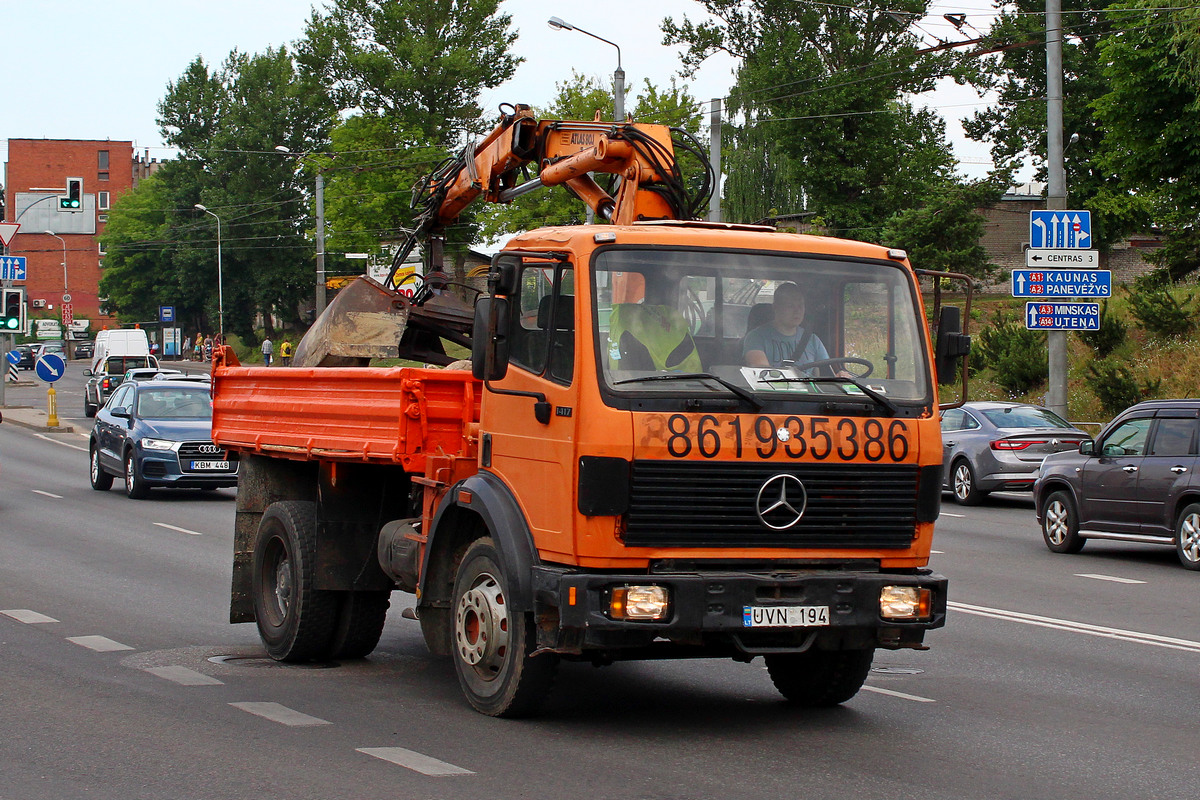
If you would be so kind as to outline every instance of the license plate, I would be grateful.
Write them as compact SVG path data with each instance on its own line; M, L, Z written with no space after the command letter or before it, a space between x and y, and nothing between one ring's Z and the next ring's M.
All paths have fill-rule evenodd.
M192 461L190 465L190 470L230 470L230 461Z
M829 606L744 606L743 623L745 627L808 627L829 625Z

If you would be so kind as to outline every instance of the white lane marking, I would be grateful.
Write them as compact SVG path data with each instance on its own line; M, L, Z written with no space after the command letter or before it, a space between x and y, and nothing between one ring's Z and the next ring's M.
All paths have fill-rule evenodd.
M944 551L936 550L931 550L931 554L944 554Z
M31 489L32 492L48 497L56 499L63 499L62 495L55 494L41 490L35 489Z
M956 518L965 518L966 515L962 514L958 514L942 511L944 512L940 512L940 516L946 516Z
M379 748L357 748L357 751L429 776L471 775L476 773L470 771L411 750L397 747L381 747Z
M917 702L928 703L932 703L937 702L932 699L878 687L863 685L862 690L879 694Z
M153 525L164 528L191 535L198 536L204 535L202 533L194 531L168 524L156 522L153 523Z
M164 679L186 686L224 685L222 681L182 666L147 667L145 671Z
M1099 574L1077 573L1076 576L1086 578L1117 583L1124 584L1145 584L1145 581L1114 576Z
M52 623L58 622L60 620L26 609L12 609L8 610L0 610L0 613L8 616L19 622L29 624Z
M39 433L33 434L38 438L57 444L84 452L88 452L88 448L66 443Z
M129 650L133 650L134 648L107 638L102 636L94 635L90 636L66 637L68 641L98 652L111 652Z
M260 717L285 725L295 727L307 727L332 724L330 722L303 713L274 702L236 702L229 705Z
M1200 642L1108 627L1023 613L953 602L948 602L948 608L963 613L1048 628L1166 648L1200 653Z

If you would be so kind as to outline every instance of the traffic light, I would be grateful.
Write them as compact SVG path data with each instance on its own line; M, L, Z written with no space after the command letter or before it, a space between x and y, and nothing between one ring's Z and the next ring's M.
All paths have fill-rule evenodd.
M76 177L66 179L66 194L59 196L59 204L58 208L60 211L77 212L83 210L83 179Z
M25 290L21 288L3 288L0 292L2 296L2 316L0 316L0 333L24 332L25 326Z

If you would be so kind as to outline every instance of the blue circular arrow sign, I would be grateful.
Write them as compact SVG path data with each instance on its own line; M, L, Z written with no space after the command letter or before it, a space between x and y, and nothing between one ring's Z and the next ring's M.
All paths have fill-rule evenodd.
M14 365L18 365L21 359L21 355L20 351L15 350L11 350L6 354L6 358L10 364Z
M35 365L35 369L37 377L42 380L48 382L54 382L60 379L65 374L65 362L63 358L55 353L48 353L41 356L37 361Z

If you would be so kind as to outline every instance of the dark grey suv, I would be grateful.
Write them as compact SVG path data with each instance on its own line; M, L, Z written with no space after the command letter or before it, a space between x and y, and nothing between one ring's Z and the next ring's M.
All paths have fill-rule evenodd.
M1057 553L1077 553L1091 537L1173 546L1184 568L1200 571L1200 457L1197 438L1200 433L1200 400L1168 400L1139 403L1116 417L1093 442L1085 440L1076 452L1047 456L1034 489L1037 515L1047 547Z

